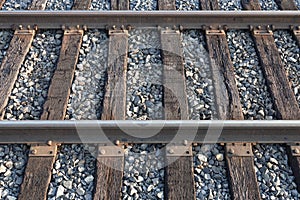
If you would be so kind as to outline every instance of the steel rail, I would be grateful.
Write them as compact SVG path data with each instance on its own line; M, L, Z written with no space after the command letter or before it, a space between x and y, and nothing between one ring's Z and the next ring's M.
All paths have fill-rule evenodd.
M6 121L0 121L0 143L45 143L48 141L55 143L109 143L118 140L125 143L160 143L181 142L186 139L188 142L205 143L216 143L241 142L264 143L293 143L300 142L300 121L20 121L16 122Z
M120 27L129 25L136 28L151 27L166 27L181 26L187 29L202 29L204 26L216 28L224 26L231 29L248 29L250 25L254 27L261 26L273 25L273 27L280 29L289 29L291 25L295 27L300 26L300 11L179 11L122 11L51 11L0 11L0 28L5 29L22 26L23 28L36 26L41 29L59 29L63 26L67 27L86 26L89 28L97 28L101 29L113 26Z

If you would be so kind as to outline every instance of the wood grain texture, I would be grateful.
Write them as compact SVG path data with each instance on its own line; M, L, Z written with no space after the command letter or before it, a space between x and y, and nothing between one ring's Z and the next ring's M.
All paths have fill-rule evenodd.
M298 10L297 6L294 0L275 0L275 1L281 10Z
M31 10L44 10L46 7L47 0L33 0L31 4L28 9Z
M0 119L3 119L4 111L5 107L7 104L12 90L18 75L21 66L30 47L34 37L35 31L16 31L10 43L10 45L0 67Z
M129 10L129 0L111 0L111 9L114 10Z
M20 193L18 197L19 200L24 200L33 199L33 197L37 200L46 200L47 196L48 185L49 185L51 179L52 171L52 167L55 160L55 156L51 157L29 157L22 185L21 184L21 189Z
M0 9L1 9L6 0L0 0Z
M158 0L158 9L161 10L176 10L176 5L175 0Z
M125 120L126 104L126 81L127 63L128 41L128 35L127 30L123 32L111 33L109 39L108 62L107 76L108 78L105 90L104 102L103 107L103 112L101 118L103 120Z
M300 191L300 156L293 156L291 149L291 148L288 147L287 150L287 152L289 164L291 167L293 172L294 178L295 176L295 181L297 185L298 191Z
M68 101L73 78L78 58L80 48L82 43L83 31L75 30L77 31L65 31L62 43L59 60L58 61L57 68L54 73L48 92L48 96L43 108L43 112L41 118L43 120L63 120L65 116Z
M272 34L254 34L254 38L256 45L257 51L260 58L262 69L266 79L266 83L268 87L272 97L274 103L274 107L276 111L278 119L289 120L295 120L300 119L300 110L295 96L292 90L285 71L284 66L282 62Z
M74 0L74 4L73 5L72 10L89 10L89 9L91 5L91 0Z
M221 120L243 120L244 118L242 111L239 95L238 89L236 85L233 66L232 62L230 58L230 54L225 34L223 35L216 35L206 34L207 42L211 64L212 77L214 85L215 95L216 102L217 118Z
M252 157L237 157L233 156L233 157L226 156L227 166L228 166L229 178L231 185L230 190L231 188L231 196L233 200L253 200L253 199L257 200L261 199L259 189L256 178L256 174L254 168L254 158Z
M179 32L166 32L162 31L161 34L162 58L164 69L163 75L164 87L164 111L166 120L188 120L189 116L188 115L188 107L186 89L184 71L184 64L181 43L181 37Z
M219 3L218 5L218 0L200 0L200 9L203 10L220 10Z
M98 157L97 160L97 166L96 185L94 197L94 200L117 200L121 199L121 192L123 173L124 157Z
M185 156L180 158L176 157L166 157L167 165L165 169L165 199L172 200L176 200L187 199L191 200L196 199L195 192L194 180L193 163L193 157L191 156Z
M260 5L259 0L241 0L241 4L243 8L243 9L248 10L261 10L261 6Z

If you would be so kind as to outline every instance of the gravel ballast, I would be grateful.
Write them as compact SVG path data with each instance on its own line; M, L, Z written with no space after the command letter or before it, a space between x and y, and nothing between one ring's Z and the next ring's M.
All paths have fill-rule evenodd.
M47 0L46 6L45 10L71 10L74 3L74 0Z
M111 5L110 0L92 0L91 5L89 9L90 10L109 10L111 9Z
M31 4L32 0L6 0L1 9L4 10L10 11L19 10L27 10L28 8Z
M229 10L227 11L232 10L230 11L242 10L242 8L241 1L239 0L220 0L218 1L220 9L221 10Z
M187 95L189 106L189 111L190 119L195 120L208 120L212 119L215 112L214 103L214 96L211 75L210 63L209 58L208 52L205 48L205 41L203 33L199 31L195 30L188 30L190 31L185 31L182 35L183 52L185 72L186 88Z
M25 145L0 145L0 199L11 200L16 200L19 194L21 184L22 184L24 172L26 165L28 157L28 147Z
M130 32L129 41L128 68L127 66L127 111L126 113L127 119L141 120L162 119L162 98L163 94L162 83L162 73L163 67L161 57L159 35L157 31L138 29Z
M47 97L48 90L50 83L50 81L56 68L56 66L59 55L61 45L62 35L61 31L52 31L42 31L36 34L31 47L21 67L17 80L14 85L11 95L10 94L8 105L6 106L5 119L14 120L36 120L40 119L44 103Z
M229 187L229 183L227 177L227 172L224 153L224 148L219 145L200 145L193 147L194 161L194 176L195 180L196 196L197 200L208 199L212 200L213 199L230 199Z
M259 0L260 4L262 10L279 10L278 6L275 1L276 0Z
M95 155L95 146L71 145L63 145L60 149L55 162L54 167L52 171L52 178L49 186L48 193L48 200L73 199L79 200L80 199L91 200L93 196L94 184L95 162L96 164Z
M273 200L277 199L282 200L287 200L298 199L300 198L295 181L293 175L292 171L288 164L288 160L286 151L284 147L280 145L255 145L253 151L255 156L254 160L255 164L257 179L258 181L262 199L269 199Z
M11 31L4 30L0 30L0 39L1 37L0 44L0 66L2 62L2 61L5 56L10 44L10 42L13 36L13 32Z
M300 10L300 0L294 0L297 6L298 10Z
M295 95L298 102L300 108L300 52L299 47L293 37L289 32L290 31L284 31L280 30L278 31L274 31L274 38L280 55L284 65L287 75L292 87L292 89Z
M130 4L130 10L141 11L147 11L156 10L158 9L158 5L157 1L159 0L129 0Z
M106 79L107 58L108 44L108 37L104 31L96 30L91 30L84 34L83 38L83 42L80 51L79 60L75 71L75 75L72 86L68 105L67 110L66 119L77 120L95 120L100 119L101 115Z
M164 199L164 166L163 145L152 145L144 144L138 145L136 144L132 146L127 146L125 149L125 160L123 182L122 191L123 199L133 200L134 199Z
M199 1L197 0L176 0L176 10L184 11L199 10Z
M227 39L231 56L232 61L234 66L235 77L237 82L237 86L239 91L242 108L245 119L253 120L259 120L266 119L268 120L275 119L275 111L273 107L272 100L267 88L266 83L261 67L259 63L259 59L256 53L254 41L252 39L249 32L243 31L229 31L227 34Z

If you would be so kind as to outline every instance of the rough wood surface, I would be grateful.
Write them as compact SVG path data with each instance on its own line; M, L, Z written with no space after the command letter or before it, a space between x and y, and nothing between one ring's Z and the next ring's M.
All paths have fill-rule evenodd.
M75 30L77 31L65 31L62 43L59 60L49 88L48 96L43 108L43 112L41 118L43 120L63 120L65 115L71 87L74 74L79 54L79 50L81 46L83 31Z
M129 10L129 0L111 0L111 9L114 10Z
M242 7L246 10L261 10L261 6L260 5L259 0L241 0Z
M275 1L281 10L298 10L297 6L295 2L295 0L275 0Z
M89 9L91 5L91 0L74 0L74 4L73 5L72 10L89 10Z
M107 71L108 77L105 94L104 100L103 111L101 118L103 120L125 120L126 104L126 77L127 63L128 41L128 31L110 31L109 43L108 58L108 67ZM99 154L97 160L97 168L96 187L95 191L94 200L100 200L121 199L121 191L123 174L124 156L108 157L104 157Z
M103 111L101 118L103 120L125 120L126 104L126 77L127 63L128 41L128 35L127 30L123 32L116 32L111 33L109 39L108 62L107 76L108 78L106 86L105 94L104 98Z
M300 191L300 156L293 156L293 154L290 147L288 147L287 150L287 152L289 164L291 167L293 172L294 178L295 176L295 181L297 185L298 191Z
M175 0L158 0L158 9L161 10L176 10L176 5Z
M0 9L1 9L6 0L0 0Z
M166 120L188 120L188 109L186 89L184 71L184 63L182 55L181 37L179 32L168 32L162 31L161 34L162 58L164 69L163 77L164 83L164 111Z
M94 200L117 200L121 199L121 192L123 173L124 157L101 157L103 158L98 157L97 160L97 166L96 185L94 197Z
M218 5L218 0L200 0L200 9L203 10L220 10L219 3Z
M230 58L230 54L225 34L215 34L217 35L210 34L206 35L207 40L207 44L211 63L212 75L214 85L216 104L217 115L218 114L217 118L221 120L242 120L244 119L241 106L238 89L236 85L233 66L232 62Z
M168 164L165 169L165 195L166 195L165 199L172 200L188 199L191 200L196 199L195 194L194 178L193 165L193 157L191 156L185 156L180 158L176 157L167 157L167 162Z
M52 167L55 160L55 156L51 157L29 157L22 185L21 184L21 189L20 193L18 197L19 200L27 200L29 199L44 200L47 198L48 186L50 182L52 173Z
M266 79L266 83L268 87L272 97L274 104L275 109L277 112L277 118L287 120L295 120L300 119L300 110L295 96L292 90L285 71L284 66L282 62L272 34L254 34L255 41L257 50L261 61L262 69Z
M31 10L44 10L46 6L47 0L33 0L31 4L28 9Z
M233 156L233 157L226 156L226 158L229 174L229 178L231 185L230 190L231 188L232 198L234 200L242 200L240 199L247 200L257 200L261 199L259 189L256 178L256 174L254 168L254 164L253 157L237 157Z
M35 31L16 31L10 43L10 45L0 67L0 119L3 119L4 111L6 105L7 105L11 91L12 90L18 75L21 66L30 47L35 33Z

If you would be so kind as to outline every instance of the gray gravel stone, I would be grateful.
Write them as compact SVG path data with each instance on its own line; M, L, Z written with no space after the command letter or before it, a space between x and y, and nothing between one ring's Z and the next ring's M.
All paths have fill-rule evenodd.
M0 44L0 66L1 64L3 59L6 54L7 50L9 47L10 42L13 36L13 32L12 31L4 30L0 30L0 39L1 37Z
M229 10L227 11L232 10L230 11L235 10L242 10L242 8L241 1L239 0L219 0L218 2L221 10Z
M276 0L261 0L259 1L261 6L262 10L279 10L278 6L275 1Z
M18 196L20 189L21 184L23 180L24 171L25 169L28 157L28 147L25 145L0 145L0 199L16 199Z
M292 171L288 164L288 159L286 151L284 147L279 145L261 145L263 144L254 146L253 151L254 151L255 159L254 157L257 179L258 181L262 199L275 199L284 200L299 199L300 195L297 191L297 187L293 175Z
M104 31L94 30L89 30L83 37L83 41L82 46L80 50L80 54L79 59L75 73L75 77L73 81L71 92L67 109L66 119L77 120L93 120L100 119L101 112L104 94L104 89L106 81L107 56L108 46L108 39L106 34Z
M143 11L157 10L158 9L157 0L130 0L130 10Z
M90 10L109 10L111 9L111 5L110 0L92 0L90 8Z
M197 0L176 0L176 10L186 11L193 10L199 10L199 1Z
M274 31L274 38L280 55L283 62L283 63L294 93L298 102L300 108L300 52L299 47L296 42L293 38L289 31L284 31L280 30L278 31Z
M299 10L300 10L300 0L294 0Z
M57 199L77 199L75 200L83 199L90 200L92 196L94 187L94 182L95 162L96 164L95 155L95 146L89 145L64 145L61 146L54 165L55 166L52 172L52 178L49 186L48 195L48 200ZM83 170L78 169L82 168Z
M193 30L186 31L182 34L183 54L185 64L185 68L186 88L189 106L190 119L196 120L203 119L207 120L212 119L216 112L214 106L215 101L214 100L213 88L212 84L210 64L208 53L204 46L206 46L204 36L200 31Z
M31 47L29 51L26 56L25 60L22 65L16 82L13 89L9 99L8 105L6 106L5 119L14 120L38 120L42 112L43 105L47 97L48 90L50 83L50 81L56 68L56 66L59 55L61 44L62 32L50 30L51 31L42 31L36 34Z
M1 9L4 10L12 11L15 10L27 10L28 8L31 4L32 0L6 0Z
M74 3L74 0L47 0L47 2L45 10L71 10L72 7Z
M164 164L163 145L154 145L142 144L140 145L127 146L125 149L125 160L123 182L122 191L123 199L164 199Z
M254 41L251 37L249 32L243 31L228 31L227 35L227 39L228 43L232 61L234 66L234 70L241 101L243 112L245 119L253 119L257 120L268 119L275 119L275 111L273 107L272 100L267 88L266 83L261 67L259 63L259 59L256 53Z
M127 66L127 119L147 120L150 119L162 119L162 64L160 52L160 44L158 32L150 30L140 30L138 29L130 32L129 41L128 68Z
M223 161L224 155L224 149L219 145L199 145L194 147L193 146L194 164L194 174L197 200L208 199L230 199L229 186L226 170L226 165L224 159Z

